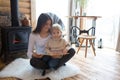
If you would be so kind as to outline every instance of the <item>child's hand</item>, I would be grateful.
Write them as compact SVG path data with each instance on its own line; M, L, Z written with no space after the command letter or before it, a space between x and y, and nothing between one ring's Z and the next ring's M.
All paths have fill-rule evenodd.
M64 49L63 52L64 55L67 54L68 50L66 49Z
M51 57L52 56L61 55L58 53L53 52L55 53L50 53Z

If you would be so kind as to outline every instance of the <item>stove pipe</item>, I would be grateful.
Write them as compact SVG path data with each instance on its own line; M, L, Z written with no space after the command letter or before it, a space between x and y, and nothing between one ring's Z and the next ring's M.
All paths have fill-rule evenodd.
M18 0L10 0L11 10L11 17L12 27L16 27L20 26L19 21L19 17L18 14L19 16L18 8L19 10L18 5Z

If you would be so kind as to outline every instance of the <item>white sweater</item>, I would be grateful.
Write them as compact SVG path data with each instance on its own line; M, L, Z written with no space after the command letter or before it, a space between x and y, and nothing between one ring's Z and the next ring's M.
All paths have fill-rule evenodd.
M28 47L27 55L30 59L32 56L34 48L35 49L37 54L45 54L45 47L46 43L51 36L50 34L48 37L44 38L40 37L40 35L39 34L35 34L31 33L29 38L29 42Z

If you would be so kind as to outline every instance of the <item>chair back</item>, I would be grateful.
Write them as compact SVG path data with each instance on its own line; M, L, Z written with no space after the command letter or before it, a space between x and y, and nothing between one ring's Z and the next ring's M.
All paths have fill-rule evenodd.
M90 35L89 33L90 31L91 30L95 29L95 27L91 27L91 28L87 30L83 29L85 30L81 30L79 27L75 26L72 26L71 31L75 36L75 33L77 33L77 30L79 31L79 35L84 34L82 33L87 33L85 34ZM74 31L74 32L73 33L73 31ZM76 32L75 32L75 31L76 31Z

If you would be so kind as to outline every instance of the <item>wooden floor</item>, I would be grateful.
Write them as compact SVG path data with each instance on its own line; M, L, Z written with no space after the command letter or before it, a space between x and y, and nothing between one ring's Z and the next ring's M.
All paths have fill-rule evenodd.
M118 53L111 49L105 49L107 48L100 49L96 48L96 56L93 55L91 48L88 49L88 53L87 58L83 57L86 55L84 55L85 51L84 53L85 49L83 48L82 47L78 54L74 54L76 55L70 60L70 62L79 67L81 72L80 73L80 74L73 77L64 79L65 80L120 80L120 53ZM76 49L77 51L77 48Z
M84 50L85 51L83 47L79 52L79 53L74 56L70 61L71 62L75 65L77 65L80 69L81 70L80 74L73 77L64 79L65 80L120 80L120 53L113 51L115 50L109 49L100 49L96 48L96 56L94 56L91 48L88 49L88 54L86 59L84 56L84 52L85 54ZM77 51L77 48L76 49Z

